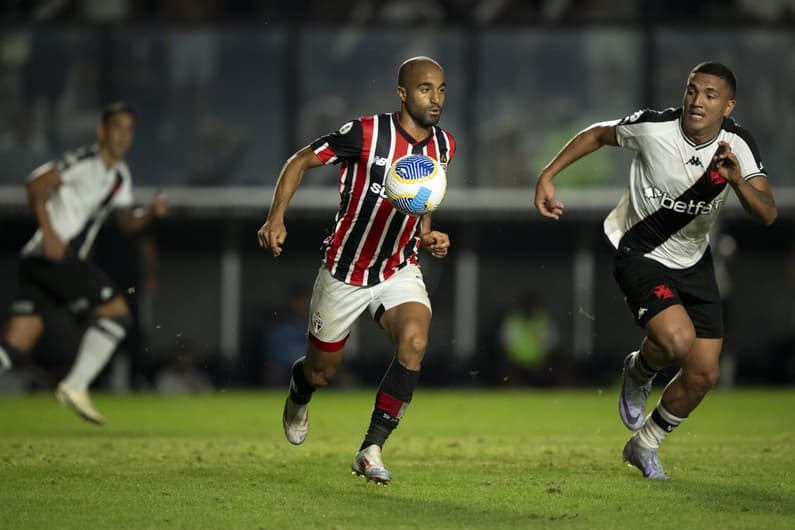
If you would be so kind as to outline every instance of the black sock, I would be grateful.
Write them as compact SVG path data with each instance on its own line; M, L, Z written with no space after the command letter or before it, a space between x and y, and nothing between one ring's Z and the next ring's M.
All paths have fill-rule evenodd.
M293 364L290 388L290 400L297 404L302 405L308 403L311 399L312 394L316 389L306 378L303 370L305 357L301 357Z
M375 404L368 430L360 450L370 445L375 444L382 447L390 434L397 427L406 408L411 401L413 392L419 381L420 372L406 369L394 358L386 372L377 392Z

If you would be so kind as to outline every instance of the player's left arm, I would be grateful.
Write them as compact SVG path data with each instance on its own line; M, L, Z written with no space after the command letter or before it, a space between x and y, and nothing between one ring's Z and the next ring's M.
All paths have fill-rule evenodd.
M741 169L740 162L728 143L720 141L719 146L724 149L713 157L713 162L719 174L728 181L734 190L746 212L752 217L768 227L777 219L777 209L772 191L767 178L762 174L745 179Z
M420 222L420 239L422 247L433 256L440 259L446 257L450 246L450 242L448 234L431 229L431 213L423 215Z
M126 235L131 235L139 232L146 228L154 219L163 218L168 214L169 206L168 200L164 192L157 192L153 196L149 205L145 207L121 207L116 210L117 220L122 232Z

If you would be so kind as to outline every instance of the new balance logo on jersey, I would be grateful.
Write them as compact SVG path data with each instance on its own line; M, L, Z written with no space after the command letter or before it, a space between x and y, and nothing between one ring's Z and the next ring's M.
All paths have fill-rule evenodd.
M374 161L375 165L380 166L386 166L388 161L387 158L378 156L374 156Z
M694 156L693 156L685 163L689 165L703 167L703 165L701 161L698 157Z

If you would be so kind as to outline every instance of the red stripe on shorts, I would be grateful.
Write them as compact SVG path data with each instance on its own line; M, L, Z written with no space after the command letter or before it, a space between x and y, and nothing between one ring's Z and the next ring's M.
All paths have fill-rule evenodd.
M325 342L320 340L310 333L308 336L309 340L315 347L324 352L335 352L341 350L344 346L349 337L349 334L339 341L335 342Z

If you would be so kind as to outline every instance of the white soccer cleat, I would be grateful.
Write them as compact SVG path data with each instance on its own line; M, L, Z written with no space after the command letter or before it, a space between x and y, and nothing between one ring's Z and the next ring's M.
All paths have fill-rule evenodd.
M56 391L56 396L59 402L75 411L80 417L88 421L97 425L103 425L105 421L104 417L96 410L87 392L73 389L61 382Z
M308 404L300 405L293 402L290 398L288 393L283 412L283 427L286 438L292 445L299 445L304 442L308 433Z
M377 444L372 444L363 449L356 454L352 463L351 468L353 473L359 476L364 476L367 480L375 482L378 484L387 485L391 480L391 473L385 469L381 457L381 449Z

